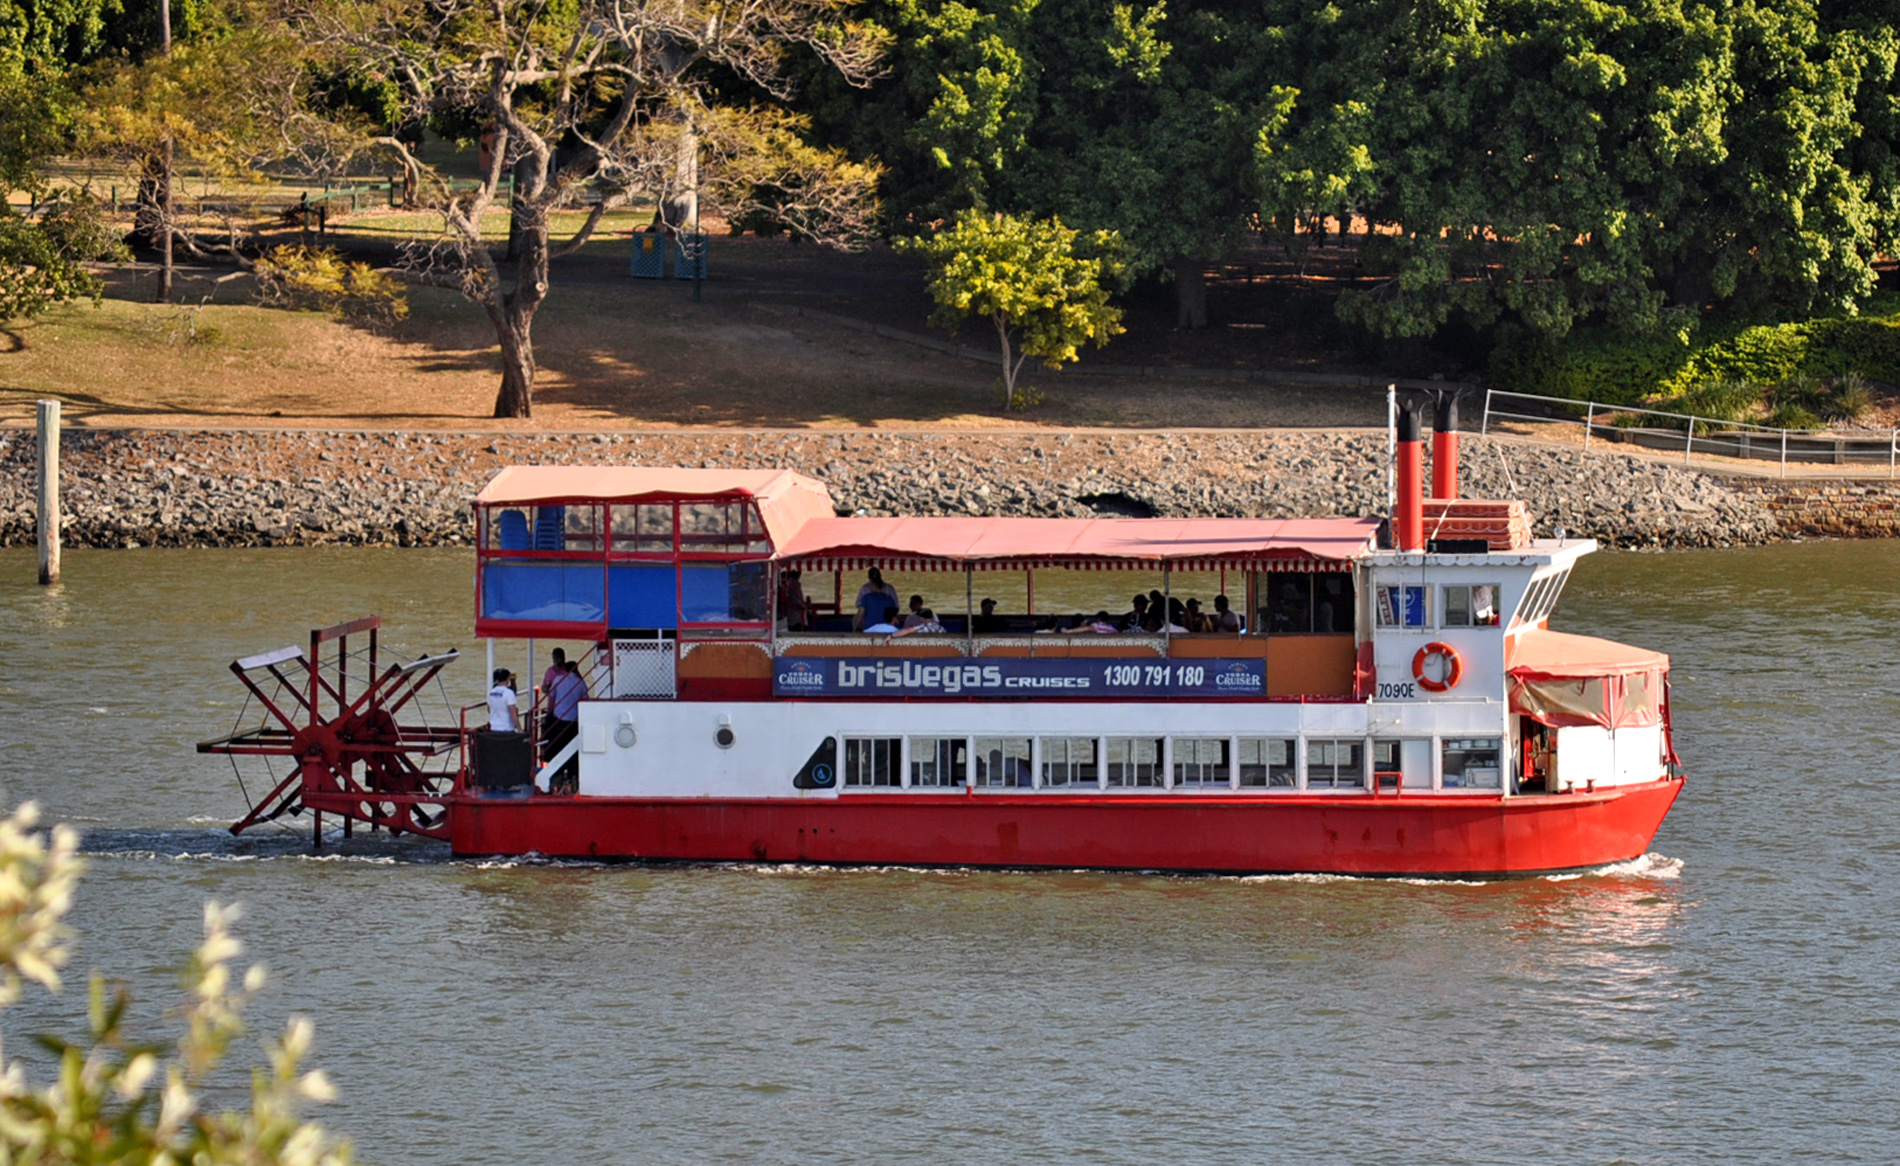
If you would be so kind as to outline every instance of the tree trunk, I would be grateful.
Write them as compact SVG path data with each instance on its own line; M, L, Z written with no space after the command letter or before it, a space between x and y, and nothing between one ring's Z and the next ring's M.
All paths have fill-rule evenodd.
M673 189L661 203L661 213L665 223L676 236L695 231L699 223L698 189L699 181L699 138L689 126L681 135L676 156Z
M164 139L162 150L162 188L158 202L160 213L159 235L160 269L157 296L159 302L168 302L171 298L173 283L173 182L175 155L173 138L168 131ZM170 0L159 0L159 52L164 58L171 55L171 23Z
M163 185L160 200L160 219L159 242L160 268L156 299L161 303L169 302L172 297L174 278L173 227L173 198L174 144L168 136L163 146Z
M1007 322L1004 317L998 316L994 319L999 336L1005 392L1004 411L1013 411L1015 395L1014 390L1016 366L1012 359L1012 349Z
M156 153L140 159L132 240L134 246L144 250L155 251L159 248L164 218L169 172L161 155Z
M1192 329L1204 328L1207 324L1205 261L1197 257L1179 256L1173 262L1177 300L1177 326Z
M494 410L496 418L530 418L536 369L531 333L533 318L548 289L549 241L545 182L531 175L529 191L520 194L515 205L519 256L513 289L484 303L501 348L503 375Z
M489 311L500 343L502 364L502 381L494 409L495 418L530 418L536 369L531 336L532 313L523 314L510 296L502 305Z

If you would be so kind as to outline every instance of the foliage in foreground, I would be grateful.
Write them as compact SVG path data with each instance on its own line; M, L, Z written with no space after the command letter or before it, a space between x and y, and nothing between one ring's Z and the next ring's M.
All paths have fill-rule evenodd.
M968 210L959 215L953 227L922 239L900 241L900 249L924 256L931 264L929 290L938 307L931 321L953 331L969 317L988 320L997 330L1002 360L1005 409L1014 409L1018 399L1016 379L1024 360L1033 355L1053 369L1076 359L1082 343L1101 345L1122 330L1120 309L1111 305L1105 283L1120 274L1115 256L1120 238L1111 232L1098 232L1085 240L1058 220L1032 221Z
M206 904L203 944L193 953L182 977L187 1001L175 1012L183 1029L171 1045L139 1043L124 1029L128 998L95 973L90 988L88 1035L80 1041L39 1038L60 1060L56 1078L36 1087L20 1062L7 1063L0 1077L0 1163L71 1164L139 1163L154 1166L348 1166L350 1150L298 1115L302 1103L328 1100L333 1091L321 1072L300 1069L313 1037L309 1021L295 1018L281 1037L264 1043L267 1064L252 1071L249 1109L208 1113L202 1106L203 1085L244 1031L242 1012L265 984L263 968L253 964L234 986L232 963L243 951L229 930L237 908ZM80 872L76 833L62 825L48 833L36 831L37 810L30 802L0 823L0 1009L17 1001L27 981L57 992L73 935L64 922Z

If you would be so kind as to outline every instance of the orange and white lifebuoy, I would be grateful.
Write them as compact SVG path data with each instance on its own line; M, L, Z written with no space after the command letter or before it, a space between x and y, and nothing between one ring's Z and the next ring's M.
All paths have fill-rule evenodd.
M1460 681L1462 674L1462 661L1454 648L1444 642L1434 641L1420 648L1413 658L1412 667L1414 676L1419 685L1428 692L1441 693L1454 688ZM1433 679L1427 671L1428 662L1434 656L1442 657L1444 664L1444 675L1442 680Z

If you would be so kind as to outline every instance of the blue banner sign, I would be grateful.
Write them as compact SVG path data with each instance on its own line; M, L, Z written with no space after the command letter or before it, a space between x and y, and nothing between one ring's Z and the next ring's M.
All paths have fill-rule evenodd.
M1164 659L983 657L978 659L932 658L923 659L779 657L774 666L774 695L781 697L850 698L886 698L895 697L1025 699L1043 696L1121 699L1259 697L1266 695L1265 662L1259 659Z

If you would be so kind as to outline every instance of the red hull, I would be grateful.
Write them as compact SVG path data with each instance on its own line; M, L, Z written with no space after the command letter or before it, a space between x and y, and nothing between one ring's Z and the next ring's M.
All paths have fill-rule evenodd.
M451 846L461 855L521 855L664 861L748 861L902 865L1152 869L1237 873L1300 872L1382 875L1526 874L1601 866L1642 856L1682 787L1678 779L1591 793L1510 797L1415 794L1392 796L1166 795L1132 796L1005 794L976 795L858 794L832 799L665 799L537 797L525 800L457 798L451 814Z

